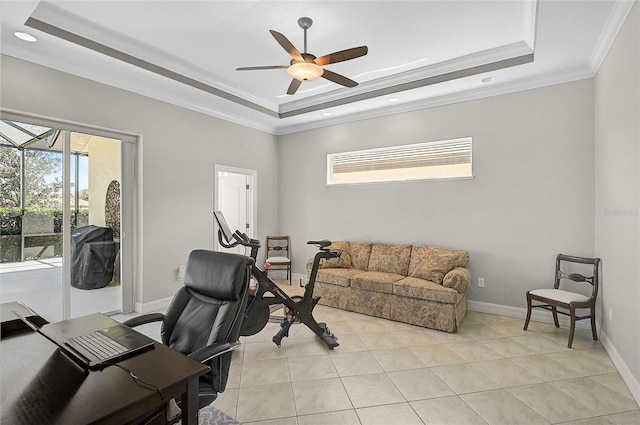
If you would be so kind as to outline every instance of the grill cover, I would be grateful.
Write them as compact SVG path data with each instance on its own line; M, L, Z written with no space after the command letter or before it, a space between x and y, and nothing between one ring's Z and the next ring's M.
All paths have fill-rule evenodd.
M113 241L113 233L112 229L93 225L89 225L73 230L71 236L71 255L72 259L71 278L71 285L76 288L81 289L96 289L104 287L111 282L113 278L114 264L119 245Z

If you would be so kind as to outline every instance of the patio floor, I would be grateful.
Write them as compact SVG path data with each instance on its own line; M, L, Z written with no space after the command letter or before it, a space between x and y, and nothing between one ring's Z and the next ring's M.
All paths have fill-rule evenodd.
M33 260L22 262L0 264L0 303L16 301L24 303L48 321L57 321L62 320L62 258L57 258L41 260ZM121 287L117 284L111 284L101 289L83 290L71 287L71 317L76 317L97 312L108 313L121 312Z

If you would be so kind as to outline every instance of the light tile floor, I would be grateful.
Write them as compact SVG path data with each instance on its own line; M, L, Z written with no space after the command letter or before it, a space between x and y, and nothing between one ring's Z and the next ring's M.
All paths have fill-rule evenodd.
M457 333L451 334L317 305L314 314L317 320L326 322L339 339L340 346L330 351L305 325L295 324L280 348L270 341L279 328L279 324L270 324L260 333L242 339L242 346L234 354L227 388L213 405L245 425L276 425L465 424L640 424L640 410L600 343L591 339L590 331L578 330L571 350L566 347L568 329L559 330L548 324L533 322L527 332L522 330L523 320L472 312L468 313ZM147 328L144 332L151 335L158 330ZM292 288L285 284L280 287L286 290Z

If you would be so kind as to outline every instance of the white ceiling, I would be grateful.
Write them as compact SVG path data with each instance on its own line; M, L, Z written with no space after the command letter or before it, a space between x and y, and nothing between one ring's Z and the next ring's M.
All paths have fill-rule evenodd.
M0 1L2 53L175 104L275 134L279 134L580 79L593 76L630 9L632 1L558 1L554 0L450 1L25 1ZM356 88L345 88L321 78L303 84L294 96L285 95L291 79L286 70L236 71L236 67L289 64L290 57L268 32L273 29L285 35L302 53L304 35L296 20L306 15L315 21L308 32L308 51L318 56L367 44L369 55L325 67L361 83ZM12 35L18 30L38 37L37 43L26 43Z

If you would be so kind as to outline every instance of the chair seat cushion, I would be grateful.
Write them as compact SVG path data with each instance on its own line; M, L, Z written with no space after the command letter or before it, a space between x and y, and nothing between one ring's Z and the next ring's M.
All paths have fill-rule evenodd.
M558 289L537 289L529 291L530 295L538 296L546 298L567 304L574 302L584 302L589 301L590 298L581 294L576 293L562 290Z
M281 256L273 256L275 257L270 257L266 259L266 262L273 263L288 263L290 262L289 258Z

